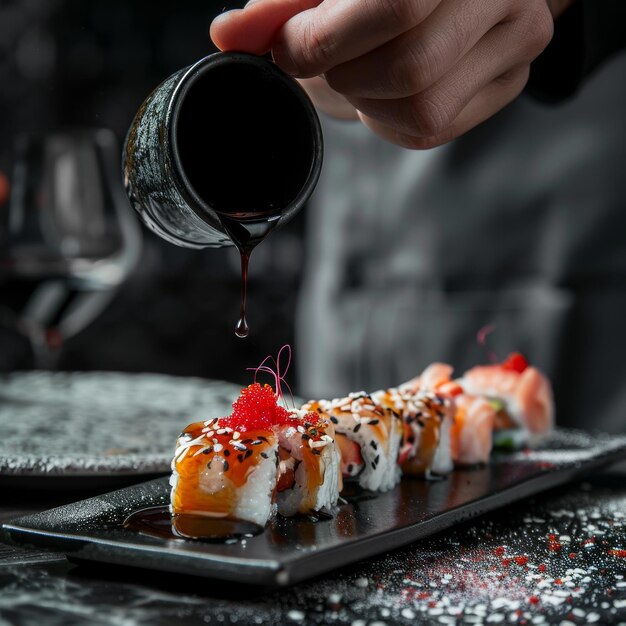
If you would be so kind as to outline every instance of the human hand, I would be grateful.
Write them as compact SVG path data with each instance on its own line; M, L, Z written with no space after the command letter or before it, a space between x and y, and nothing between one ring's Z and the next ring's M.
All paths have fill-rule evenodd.
M428 148L440 145L464 133L490 117L514 99L522 90L528 78L530 63L549 43L553 30L553 18L546 0L254 0L242 10L229 11L216 18L211 27L211 38L220 49L246 51L259 54L271 50L275 61L286 72L298 78L324 77L312 82L314 100L332 113L341 110L346 118L349 113L342 96L352 105L363 123L386 140L408 148ZM559 6L572 0L551 0Z

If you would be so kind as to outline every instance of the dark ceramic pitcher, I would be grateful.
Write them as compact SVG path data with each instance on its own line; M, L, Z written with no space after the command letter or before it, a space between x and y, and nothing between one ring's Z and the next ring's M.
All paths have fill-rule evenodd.
M269 221L277 225L288 221L304 204L314 189L321 170L323 148L320 124L313 105L298 83L265 58L242 53L215 53L172 75L156 88L141 106L127 135L123 153L123 173L125 186L132 205L149 228L171 243L190 248L217 247L233 243L223 223Z

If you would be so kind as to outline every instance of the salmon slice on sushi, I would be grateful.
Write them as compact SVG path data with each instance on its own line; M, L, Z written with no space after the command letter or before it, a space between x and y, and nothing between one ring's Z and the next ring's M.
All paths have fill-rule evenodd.
M496 415L496 411L492 403L483 397L460 394L455 397L455 419L450 434L452 459L456 465L466 466L471 465L486 464L489 460L493 445L493 432Z
M536 368L529 365L525 358L520 353L513 353L503 363L491 365L477 366L467 371L459 382L466 393L476 396L483 396L489 399L496 410L494 429L499 440L509 439L514 442L521 443L537 440L551 432L554 426L554 409L552 388L547 377Z

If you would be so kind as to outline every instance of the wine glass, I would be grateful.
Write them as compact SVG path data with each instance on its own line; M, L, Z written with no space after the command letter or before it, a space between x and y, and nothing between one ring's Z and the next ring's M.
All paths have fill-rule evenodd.
M53 369L64 341L84 328L98 316L114 296L116 290L135 266L141 250L141 231L124 193L119 172L119 153L113 132L102 129L70 129L42 134L29 134L18 137L11 193L7 211L0 218L4 222L0 227L0 324L29 338L36 369Z

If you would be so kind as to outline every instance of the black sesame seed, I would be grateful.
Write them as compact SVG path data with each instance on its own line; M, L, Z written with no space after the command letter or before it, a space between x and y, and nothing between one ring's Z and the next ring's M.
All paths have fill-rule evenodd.
M415 438L414 436L410 436L407 438L407 442L410 444L413 444L415 442Z
M353 465L351 464L350 463L347 467L347 471L350 475L352 473L353 469Z
M213 447L211 446L207 448L206 448L201 452L206 455L207 454L211 454L209 453L213 452Z
M375 450L377 450L377 443L373 440L371 441L370 442L370 446Z
M238 454L237 457L238 462L241 463L243 462L244 458L243 454Z
M380 422L379 421L378 419L373 419L368 422L371 426L376 425Z
M210 471L211 467L211 462L210 460L207 464L207 467Z
M371 465L372 469L376 470L377 464L374 462L372 462Z
M224 471L228 471L229 469L229 464L227 460L225 460L224 459L223 464Z
M244 458L246 459L250 457L252 455L253 451L251 450L247 450L245 453Z
M230 457L230 451L227 449L225 449L224 452L224 456L228 457L229 455Z
M361 423L359 423L353 428L353 432L356 433L360 430L361 426Z
M377 455L375 459L374 458L374 463L377 465L378 464L380 459L380 455Z
M269 458L268 454L264 452L262 452L260 453L262 457L266 459Z
M320 451L316 449L312 449L312 454L317 455L321 455L321 452Z
M425 424L421 419L418 419L417 421L419 426L422 428L424 428Z
M330 416L330 419L333 424L338 424L338 419L336 417L332 416Z

